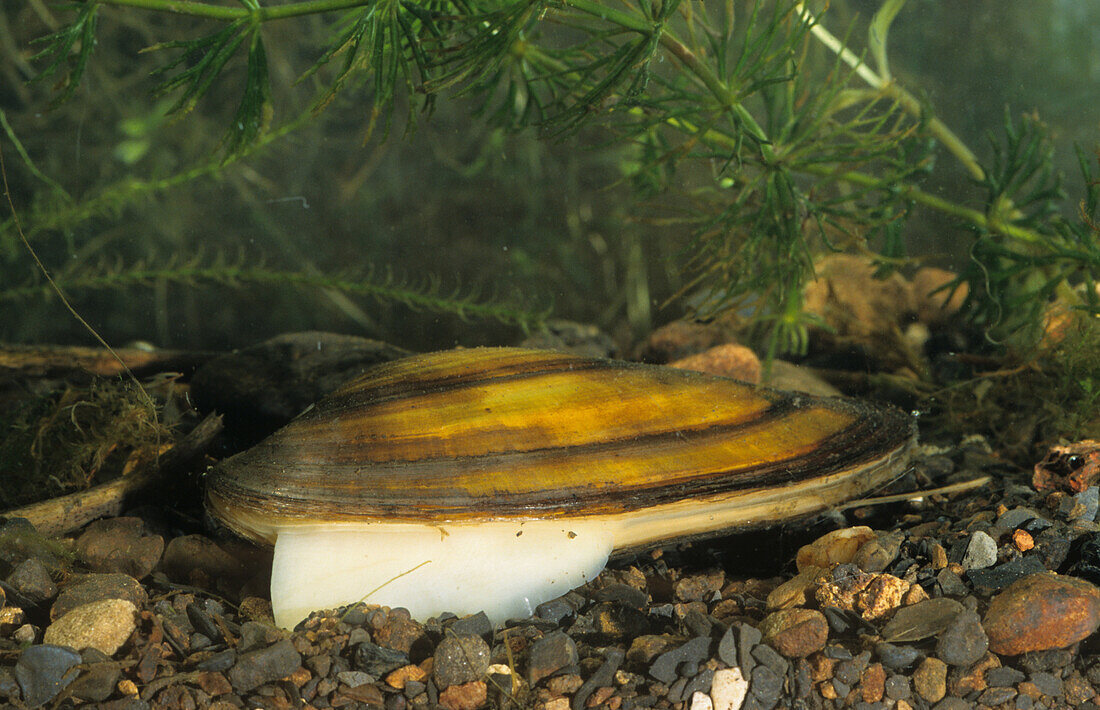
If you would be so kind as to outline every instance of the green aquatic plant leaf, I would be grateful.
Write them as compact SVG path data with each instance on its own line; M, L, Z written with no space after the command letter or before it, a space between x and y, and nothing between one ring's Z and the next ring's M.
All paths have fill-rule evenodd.
M77 11L71 23L52 33L38 39L36 43L45 44L45 48L31 57L31 61L44 61L45 65L32 80L39 81L60 76L56 88L59 92L53 101L54 105L61 103L69 99L80 84L96 43L96 28L99 3L95 0L87 1L68 5Z
M240 104L224 140L227 153L233 156L252 145L269 126L272 116L271 95L269 83L267 59L259 26L252 26L251 39L248 55L245 85Z
M179 91L179 96L171 109L170 113L190 111L207 92L245 40L251 36L255 37L256 26L251 18L245 17L230 22L214 33L194 40L170 41L155 45L144 51L171 49L180 50L176 57L155 71L152 75L164 78L154 91L159 96ZM250 69L250 79L253 73Z

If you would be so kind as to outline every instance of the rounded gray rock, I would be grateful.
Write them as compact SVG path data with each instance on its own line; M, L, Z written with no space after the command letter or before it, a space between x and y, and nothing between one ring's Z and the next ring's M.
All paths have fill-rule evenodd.
M480 680L486 675L490 659L490 649L483 639L476 635L466 634L462 635L447 636L437 647L434 656L434 665L433 674L437 687L441 691L448 687Z

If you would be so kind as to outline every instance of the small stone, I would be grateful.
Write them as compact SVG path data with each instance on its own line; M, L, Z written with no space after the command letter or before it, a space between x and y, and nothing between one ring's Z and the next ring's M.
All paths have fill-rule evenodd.
M151 573L160 560L165 548L164 539L159 535L147 533L143 520L133 517L119 517L95 521L87 526L75 544L76 552L88 567L96 572L125 574L139 580Z
M962 597L966 596L969 592L967 585L963 582L958 573L949 567L942 570L937 574L936 578L941 596Z
M911 646L899 646L891 643L883 642L875 646L876 655L884 666L893 670L904 670L912 666L921 655L919 650Z
M633 665L642 666L650 664L656 657L672 648L676 643L667 635L642 635L632 641L626 655L627 660ZM737 665L734 663L728 665Z
M142 584L129 575L119 573L89 574L78 582L64 588L57 597L50 609L50 618L53 622L73 609L89 603L106 599L124 599L129 601L137 608L142 608L149 598Z
M46 630L44 636L45 643L81 649L92 647L109 656L113 655L129 637L136 627L137 608L129 601L120 599L105 599L75 608L50 625Z
M997 562L997 544L988 534L982 531L976 531L971 535L961 562L964 569L968 570L988 568Z
M1024 530L1015 530L1012 534L1013 543L1017 550L1021 552L1025 552L1034 548L1035 545L1034 540L1031 534Z
M882 700L885 690L886 673L882 665L877 662L868 666L863 672L860 679L860 693L863 700L868 703L876 703Z
M385 682L392 687L400 690L404 689L410 681L421 682L427 680L427 673L419 666L412 664L408 664L397 669L386 675Z
M983 657L968 668L955 668L949 675L948 691L950 695L960 697L967 697L985 690L988 686L985 677L986 671L1000 666L999 656L987 652Z
M881 573L898 557L901 545L904 540L904 534L900 532L891 532L879 535L877 538L862 545L852 559L852 563L865 572L872 573Z
M997 591L1022 578L1033 574L1042 573L1047 571L1040 560L1032 555L1015 559L994 567L978 570L972 570L967 573L968 578L975 587L981 588L990 592Z
M449 636L443 639L435 649L433 675L437 687L441 690L453 685L461 685L478 681L484 678L490 661L490 650L483 638L473 635L464 635L460 636Z
M265 683L283 678L294 672L301 664L301 657L290 639L284 639L266 648L247 652L239 656L236 664L228 671L228 677L235 691L239 693L245 693Z
M909 698L911 694L909 681L904 675L892 674L886 680L884 686L884 692L887 698L894 700L903 700Z
M355 667L377 677L381 677L394 670L409 663L409 658L406 653L382 647L368 641L364 641L356 646L353 658Z
M337 681L352 688L355 688L374 681L374 677L362 671L354 670L340 672L336 674Z
M982 623L989 638L989 647L992 652L1010 656L1033 651L1063 648L1090 636L1100 625L1100 589L1081 579L1049 573L1031 575L1015 582L993 598Z
M1067 676L1063 681L1063 694L1066 701L1075 707L1095 698L1097 694L1092 685L1079 672L1075 671Z
M403 609L393 609L386 616L381 626L374 631L372 640L380 646L412 655L414 647L427 644L426 630L423 625L412 619L407 610Z
M844 566L835 568L833 572L833 580L821 584L814 595L822 607L832 606L845 611L857 612L864 620L873 620L881 618L899 607L905 594L911 586L909 582L888 574L869 574L861 571L853 565L848 565L850 569L841 574Z
M738 666L737 651L737 642L733 626L730 626L723 634L720 639L717 651L718 658L728 666L733 667ZM630 654L628 651L627 657L630 661Z
M559 598L540 604L536 607L535 612L536 617L544 621L559 625L563 624L570 619L576 616L576 609L563 598Z
M989 687L978 696L978 702L986 706L991 707L997 706L1010 701L1017 695L1017 691L1013 688L1007 687Z
M989 669L986 674L986 682L989 687L1008 687L1013 686L1025 680L1026 676L1024 673L1014 668L1006 666Z
M883 628L881 634L884 640L892 643L911 642L934 636L943 631L965 607L955 600L939 597L899 609L892 619Z
M562 631L554 631L535 642L530 649L527 673L527 681L532 688L538 684L542 679L553 675L563 670L575 668L579 660L578 652L574 640Z
M48 644L28 647L19 657L15 665L14 674L23 696L24 703L29 707L38 707L44 705L55 697L78 677L80 671L76 666L82 662L80 654L70 648Z
M815 566L810 566L800 572L793 578L782 583L768 594L766 601L766 609L775 610L802 606L806 605L808 596L813 593L818 585L817 578L822 575L822 569Z
M689 706L689 710L714 710L714 705L712 699L708 694L698 691L697 691L692 694Z
M455 620L449 627L449 631L456 635L474 635L482 637L486 641L492 640L493 626L484 611Z
M826 568L838 563L850 563L860 547L876 537L872 529L866 526L855 526L829 532L799 550L796 556L796 566L800 572L811 566Z
M710 601L716 593L720 591L725 582L725 574L723 570L719 570L709 573L689 576L676 581L673 585L673 592L677 600L686 602L695 601Z
M117 683L121 676L121 671L117 663L102 660L93 661L89 658L89 654L82 654L85 669L80 675L68 688L68 694L85 701L96 702L101 702L107 699L114 691Z
M978 661L985 653L989 645L989 641L976 612L966 609L958 614L939 635L936 647L936 655L949 666L968 666Z
M713 702L713 710L739 710L743 704L748 691L749 683L743 676L740 667L727 668L715 671L711 685L710 696Z
M941 659L929 657L924 660L913 674L913 681L914 689L919 696L928 702L935 703L942 699L946 694L947 665Z
M649 668L649 674L655 679L670 686L678 677L680 667L685 664L693 664L697 666L709 657L711 639L707 637L697 637L677 648L666 652L660 655Z
M600 666L583 684L577 691L573 698L570 706L572 710L581 710L585 707L590 696L600 688L611 686L618 670L624 659L625 655L621 649L613 648L607 651L604 661Z
M780 610L768 615L761 623L760 627L764 641L788 658L803 658L824 648L828 635L829 627L824 615L819 611L810 609L794 608Z
M712 347L703 352L682 358L669 363L671 367L727 377L755 384L760 384L763 369L759 359L751 348L740 345L728 343Z
M6 581L14 590L34 604L39 604L52 598L57 594L57 588L44 564L38 559L33 557L20 562L9 575Z
M751 673L755 665L756 661L752 654L752 649L760 643L762 639L762 634L758 628L746 623L742 623L738 625L738 652L739 666L742 670L743 675L747 678L751 677Z
M242 562L219 546L216 542L202 535L193 534L172 538L166 546L159 566L172 580L186 584L203 587L214 585L218 588L238 588L247 575L247 570Z
M1029 678L1030 682L1035 685L1044 696L1055 697L1062 695L1063 691L1063 685L1061 679L1048 672L1041 671L1032 673Z
M778 675L768 666L760 665L753 669L749 691L751 700L763 708L771 708L775 706L779 699L783 689L783 677Z

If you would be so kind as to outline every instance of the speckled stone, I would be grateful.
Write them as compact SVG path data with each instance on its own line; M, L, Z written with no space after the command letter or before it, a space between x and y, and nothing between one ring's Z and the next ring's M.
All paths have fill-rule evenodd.
M94 648L109 656L113 655L127 640L136 627L137 608L129 601L121 599L105 599L77 607L54 622L46 629L44 637L45 643L67 646L77 649Z

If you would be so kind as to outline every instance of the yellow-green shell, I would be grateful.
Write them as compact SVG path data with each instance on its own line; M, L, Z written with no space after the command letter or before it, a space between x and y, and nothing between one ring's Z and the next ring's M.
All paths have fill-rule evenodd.
M712 500L728 507L737 497L817 496L805 505L778 506L794 515L820 509L897 474L915 438L912 419L894 408L850 400L781 393L732 380L676 369L513 348L473 348L415 356L376 367L329 396L257 446L218 465L208 477L208 506L214 515L247 536L267 539L278 525L327 521L363 522L377 519L438 524L490 519L616 517L665 506L705 508Z

